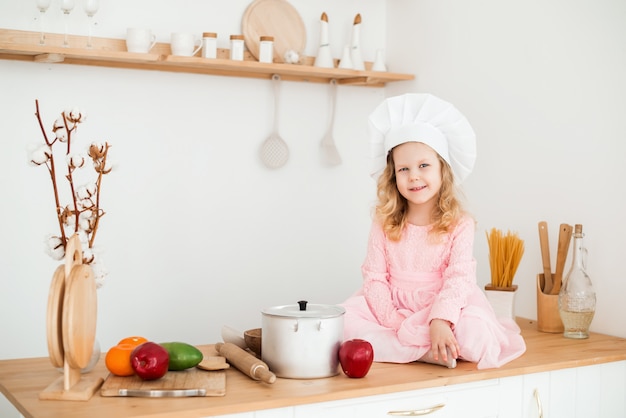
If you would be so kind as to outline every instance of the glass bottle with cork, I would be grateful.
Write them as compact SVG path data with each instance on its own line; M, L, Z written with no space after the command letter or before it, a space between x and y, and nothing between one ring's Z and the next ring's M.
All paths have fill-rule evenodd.
M560 314L564 327L564 337L576 339L584 339L589 337L589 328L595 313L596 301L596 295L591 280L586 271L586 259L587 251L583 244L582 224L575 224L574 237L573 258L571 267L565 278L564 283L559 293L558 300Z

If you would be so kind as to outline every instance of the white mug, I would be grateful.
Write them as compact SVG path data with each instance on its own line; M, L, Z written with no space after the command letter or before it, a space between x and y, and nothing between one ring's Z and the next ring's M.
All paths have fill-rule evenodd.
M156 43L156 36L152 34L150 29L134 28L127 28L127 32L126 43L128 52L141 53L147 53L153 48Z
M171 34L171 47L172 55L187 56L192 56L196 54L202 47L202 40L200 39L196 41L193 34L188 32L176 32Z

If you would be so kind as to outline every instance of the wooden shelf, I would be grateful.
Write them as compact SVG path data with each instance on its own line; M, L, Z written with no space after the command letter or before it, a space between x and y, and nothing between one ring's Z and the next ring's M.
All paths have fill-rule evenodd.
M233 61L229 59L229 49L218 49L217 59L209 59L196 56L191 57L173 56L168 43L157 43L149 53L130 53L126 51L125 39L92 38L93 48L87 48L87 37L72 35L68 36L69 47L63 47L64 36L60 34L45 33L45 45L39 45L40 34L36 32L0 29L0 59L96 66L119 68L164 71L268 79L277 73L283 80L326 83L335 78L339 84L360 86L381 87L388 82L412 80L415 76L408 74L370 71L372 63L366 63L366 71L360 71L335 68L319 68L312 65L314 57L305 57L304 64L260 63L246 51L244 61Z

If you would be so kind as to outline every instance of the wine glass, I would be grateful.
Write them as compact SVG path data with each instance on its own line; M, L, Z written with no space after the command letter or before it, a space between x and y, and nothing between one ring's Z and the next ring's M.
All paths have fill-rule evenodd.
M88 17L89 21L89 28L88 37L87 48L92 48L92 37L93 17L97 12L99 8L99 0L84 0L83 5L84 10Z
M36 0L36 5L40 13L40 19L39 17L40 23L40 45L44 45L45 43L44 25L43 21L44 15L51 4L51 0Z
M63 11L64 15L65 29L63 46L65 47L69 47L68 36L68 21L70 12L72 11L75 5L75 0L61 0L61 10Z

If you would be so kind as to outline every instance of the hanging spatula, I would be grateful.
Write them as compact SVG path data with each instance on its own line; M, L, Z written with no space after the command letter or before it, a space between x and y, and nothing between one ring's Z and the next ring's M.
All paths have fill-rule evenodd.
M335 166L341 164L342 160L335 144L333 133L336 101L337 85L337 81L333 78L330 82L331 97L330 104L330 120L327 131L320 144L322 162L328 166Z

